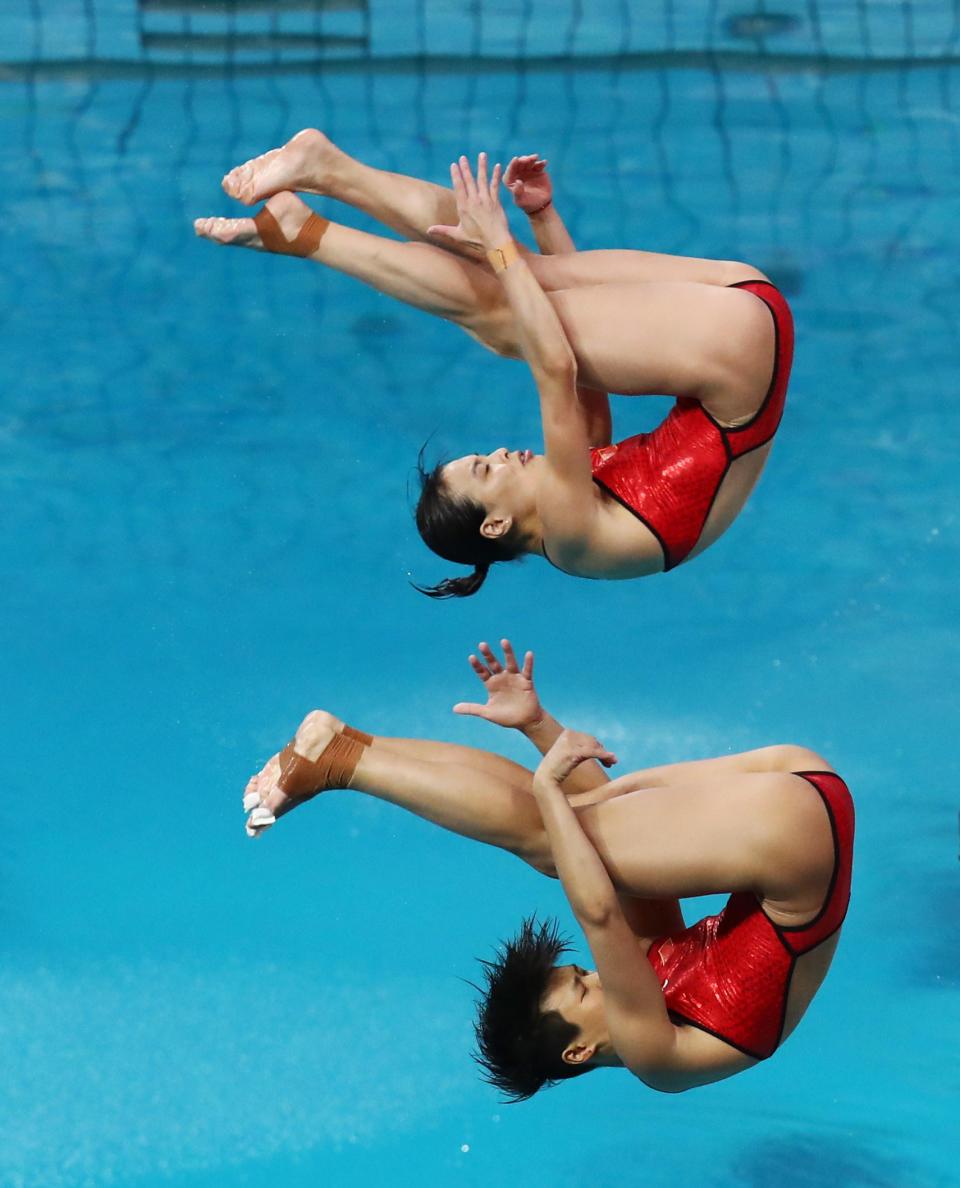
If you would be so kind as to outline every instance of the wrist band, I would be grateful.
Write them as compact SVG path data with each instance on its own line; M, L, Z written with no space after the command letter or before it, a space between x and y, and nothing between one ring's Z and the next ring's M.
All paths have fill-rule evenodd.
M500 247L487 251L487 257L495 272L502 272L511 264L521 258L515 242L511 239Z
M526 212L528 217L528 218L543 212L545 210L552 205L552 198L546 201L543 205L531 211Z

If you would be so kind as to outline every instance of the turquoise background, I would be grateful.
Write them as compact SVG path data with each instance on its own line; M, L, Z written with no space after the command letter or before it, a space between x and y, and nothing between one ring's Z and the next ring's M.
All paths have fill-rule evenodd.
M11 794L0 854L4 959L0 973L0 1182L25 1188L512 1183L562 1185L946 1186L957 1183L958 912L956 719L958 536L957 197L956 30L941 6L785 5L793 29L734 37L729 5L670 6L499 4L374 5L338 16L199 17L98 2L78 11L52 3L0 21L0 163L6 182L0 258L3 727ZM448 711L476 693L466 653L503 634L536 651L541 695L557 716L610 742L628 768L791 740L822 750L847 778L857 801L859 830L852 907L832 972L800 1028L774 1059L733 1080L672 1098L619 1074L600 1073L516 1107L500 1104L469 1063L475 961L534 908L573 923L558 888L517 863L350 792L327 794L254 846L242 834L241 787L311 707L321 704L367 730L460 740L529 759L519 740ZM192 217L235 210L218 188L224 170L313 123L366 162L439 180L460 151L549 156L559 204L580 246L630 246L751 260L778 279L795 309L798 351L787 412L764 478L732 530L694 564L642 582L585 584L531 562L495 574L477 599L436 606L409 587L446 574L412 530L413 460L427 436L440 452L540 445L534 390L524 367L490 357L452 328L302 262L221 250L193 238ZM199 51L191 35L341 25L354 48ZM619 436L656 423L664 402L615 400ZM165 29L181 41L163 50L147 36Z

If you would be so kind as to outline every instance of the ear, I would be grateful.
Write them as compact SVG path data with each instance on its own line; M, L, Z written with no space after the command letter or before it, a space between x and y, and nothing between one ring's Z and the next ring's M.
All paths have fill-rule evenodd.
M502 538L509 532L512 526L512 517L508 516L504 517L499 516L489 515L482 524L480 530L481 535L487 539L494 540Z
M562 1059L564 1063L575 1065L582 1065L588 1062L594 1055L596 1051L596 1045L580 1042L573 1042L562 1052Z

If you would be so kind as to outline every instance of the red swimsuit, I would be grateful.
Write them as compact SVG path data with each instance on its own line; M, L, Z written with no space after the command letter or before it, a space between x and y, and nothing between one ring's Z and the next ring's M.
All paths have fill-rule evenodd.
M700 402L691 398L679 398L667 418L652 432L631 437L617 444L591 449L593 480L641 520L657 536L664 553L664 570L669 570L682 562L697 543L717 493L732 460L769 442L780 424L792 362L794 338L792 317L785 298L767 281L749 281L734 285L757 295L771 310L775 331L774 370L765 400L750 422L736 428L723 428L704 410Z
M813 921L798 927L777 926L765 915L753 893L741 892L731 895L723 911L680 932L655 940L647 955L659 979L671 1016L678 1022L694 1024L758 1060L768 1058L780 1044L793 969L797 958L828 939L842 924L849 902L855 810L845 783L834 773L800 772L819 792L828 813L834 838L835 868L823 907Z

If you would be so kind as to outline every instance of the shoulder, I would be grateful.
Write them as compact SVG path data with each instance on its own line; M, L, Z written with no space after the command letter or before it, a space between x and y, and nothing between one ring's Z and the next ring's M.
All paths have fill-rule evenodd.
M674 1024L674 1044L668 1058L653 1065L632 1064L624 1060L625 1065L650 1088L663 1093L679 1093L724 1079L755 1065L758 1061L737 1050L721 1039L691 1024Z
M591 484L591 493L582 492L578 498L556 500L546 505L540 514L545 552L556 566L578 576L600 579L626 579L651 575L664 570L664 552L659 540L646 524L596 484Z

